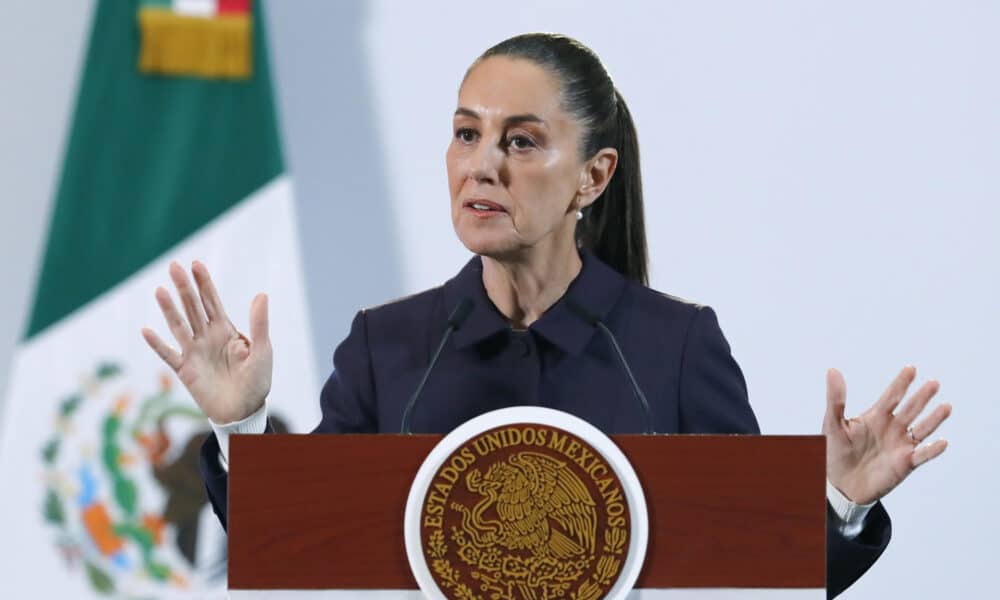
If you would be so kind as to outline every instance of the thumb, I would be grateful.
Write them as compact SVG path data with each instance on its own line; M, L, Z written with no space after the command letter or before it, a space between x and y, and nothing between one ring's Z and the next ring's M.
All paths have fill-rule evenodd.
M844 420L846 404L846 384L842 374L836 368L829 368L826 375L827 397L827 405L823 430L828 433L839 430Z
M252 341L255 346L258 344L267 345L271 342L269 340L268 299L267 294L258 294L254 298L251 304L250 311L250 329Z

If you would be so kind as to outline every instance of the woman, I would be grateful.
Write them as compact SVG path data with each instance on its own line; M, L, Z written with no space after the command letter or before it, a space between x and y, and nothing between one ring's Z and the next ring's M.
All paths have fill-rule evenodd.
M490 49L473 64L461 85L447 162L453 224L460 240L476 256L444 286L357 314L349 335L334 354L334 368L321 396L323 416L316 432L399 432L404 406L420 379L455 307L468 297L473 307L447 344L413 414L414 431L444 432L485 411L516 404L545 405L578 415L609 433L642 431L643 415L631 403L631 389L607 343L578 307L605 323L615 335L650 402L654 430L667 433L759 433L742 376L712 310L648 289L638 144L630 113L597 56L581 44L563 36L531 34L511 38ZM919 446L951 412L946 403L910 428L938 389L936 381L926 382L893 414L916 375L914 368L904 368L876 403L857 418L844 419L845 383L837 370L829 371L826 419L830 505L828 528L829 591L835 596L865 572L888 544L891 523L878 501L923 463L945 451L945 441ZM264 432L272 360L265 295L256 296L251 307L251 339L233 329L204 265L193 264L194 286L176 263L169 270L186 312L186 323L163 287L155 295L181 351L175 351L148 329L142 333L152 348L175 370L217 430L203 448L202 469L215 510L225 524L227 438L231 432Z

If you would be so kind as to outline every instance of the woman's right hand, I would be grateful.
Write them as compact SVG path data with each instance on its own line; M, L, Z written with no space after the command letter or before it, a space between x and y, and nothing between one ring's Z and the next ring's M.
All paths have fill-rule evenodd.
M201 262L192 263L192 273L197 284L197 291L192 285L184 269L174 261L168 269L181 301L187 320L178 312L168 291L161 286L156 289L155 296L172 334L180 347L179 353L148 328L142 330L143 337L150 346L178 376L205 415L218 425L244 419L262 407L271 385L273 355L268 333L267 297L260 293L251 302L250 317L251 340L237 331L227 316L207 269Z

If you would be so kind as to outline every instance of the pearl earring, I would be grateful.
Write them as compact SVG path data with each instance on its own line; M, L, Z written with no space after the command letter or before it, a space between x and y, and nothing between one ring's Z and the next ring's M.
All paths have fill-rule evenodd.
M582 210L577 210L576 212L576 216L577 220L582 220L583 216L583 214Z

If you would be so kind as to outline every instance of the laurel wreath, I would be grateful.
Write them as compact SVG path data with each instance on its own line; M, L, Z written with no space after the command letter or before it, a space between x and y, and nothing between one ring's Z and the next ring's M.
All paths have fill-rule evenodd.
M442 530L437 530L430 537L427 544L427 553L432 559L431 565L434 571L440 578L440 585L448 589L453 588L455 597L461 600L482 600L481 596L475 594L468 585L460 581L460 572L452 566L450 560L446 558L447 552L447 546L444 541Z
M615 527L605 529L605 543L603 548L604 552L612 554L622 554L624 550L624 546L627 539L627 533L623 528Z

